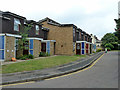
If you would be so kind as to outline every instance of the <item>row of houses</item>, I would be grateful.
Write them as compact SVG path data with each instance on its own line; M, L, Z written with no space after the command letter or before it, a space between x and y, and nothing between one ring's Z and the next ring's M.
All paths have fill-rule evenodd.
M21 55L31 54L35 56L33 57L39 57L40 52L46 52L50 54L51 55L71 55L80 54L78 55L86 54L90 54L92 53L94 44L92 42L92 36L87 33L73 24L61 24L47 17L47 18L40 20L37 22L33 20L28 20L24 17L10 12L4 12L0 11L0 51L0 59L3 60L9 60L14 57L18 57ZM17 47L17 41L22 38L20 34L21 30L21 26L23 26L23 27L27 24L31 24L32 22L32 27L29 31L27 40L28 39L27 43L29 44L25 44L26 49L20 50Z

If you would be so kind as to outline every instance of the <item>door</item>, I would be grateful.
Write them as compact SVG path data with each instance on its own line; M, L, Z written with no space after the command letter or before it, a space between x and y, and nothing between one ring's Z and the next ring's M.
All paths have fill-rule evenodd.
M81 54L85 54L85 44L86 43L82 42L81 47Z
M23 54L24 55L28 55L29 53L29 42L27 41L22 45L24 45Z
M4 60L4 42L5 36L0 36L0 60Z
M88 54L88 43L86 43L86 54Z
M47 44L46 52L49 54L50 54L50 41L48 41Z
M33 39L29 40L29 54L32 54L33 56ZM27 51L24 52L27 53Z
M41 50L42 52L46 52L46 43L41 43Z
M54 56L55 54L55 50L56 42L54 42Z
M76 43L76 54L79 55L81 54L80 50L81 52L80 48L80 46L81 48L80 43Z

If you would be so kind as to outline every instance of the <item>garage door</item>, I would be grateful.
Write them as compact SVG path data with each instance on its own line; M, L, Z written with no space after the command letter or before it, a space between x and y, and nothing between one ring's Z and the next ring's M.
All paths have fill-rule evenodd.
M4 60L4 36L0 36L0 60Z

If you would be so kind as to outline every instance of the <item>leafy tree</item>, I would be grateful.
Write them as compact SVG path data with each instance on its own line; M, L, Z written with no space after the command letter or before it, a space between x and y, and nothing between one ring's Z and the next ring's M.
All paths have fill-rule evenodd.
M27 24L25 26L23 26L22 25L20 26L20 35L21 35L21 38L19 38L16 43L18 44L16 46L18 48L17 53L19 53L17 54L17 58L19 58L19 57L23 56L23 51L24 49L28 49L29 47L27 47L25 45L28 45L28 39L27 39L28 38L28 32L31 29L32 26L31 24ZM26 44L24 45L24 44Z
M110 43L108 43L104 46L107 48L113 49L115 47Z
M120 18L118 19L114 19L116 23L116 26L114 34L117 38L118 36L118 42L120 45Z
M118 38L113 34L112 33L108 33L106 35L104 35L104 37L101 39L102 40L102 46L105 48L106 46L110 46L112 48L112 45L114 46L114 44L117 44L118 41ZM111 44L113 44L111 45Z

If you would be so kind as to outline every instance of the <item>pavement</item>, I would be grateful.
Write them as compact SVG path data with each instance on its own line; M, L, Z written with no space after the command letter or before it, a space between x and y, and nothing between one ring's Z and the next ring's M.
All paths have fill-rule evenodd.
M41 70L30 71L24 72L13 73L7 74L0 74L1 77L2 75L2 83L0 83L0 84L4 85L6 84L10 84L24 82L35 81L39 81L50 78L59 76L75 72L83 69L89 66L102 55L103 55L104 52L98 52L100 53L96 53L92 55L91 55L88 57L81 60L82 59L73 62L71 63L66 64L59 66L45 69Z

